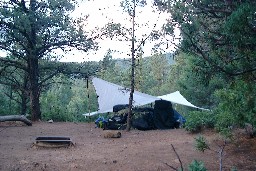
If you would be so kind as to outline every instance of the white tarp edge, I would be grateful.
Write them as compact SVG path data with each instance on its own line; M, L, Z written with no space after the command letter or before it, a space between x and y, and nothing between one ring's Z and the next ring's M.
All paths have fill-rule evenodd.
M96 111L94 112L87 113L85 114L81 114L84 115L86 117L92 116L98 114L98 112Z
M188 101L181 95L179 91L176 91L176 92L161 96L158 96L159 99L160 97L160 99L169 101L173 103L187 106L200 109L203 110L208 110L210 109L201 108L196 106L192 104Z

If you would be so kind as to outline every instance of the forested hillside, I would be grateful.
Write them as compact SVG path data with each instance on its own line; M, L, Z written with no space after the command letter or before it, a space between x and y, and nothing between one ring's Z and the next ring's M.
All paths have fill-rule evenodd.
M90 79L86 76L90 75L98 77L110 82L127 87L130 87L130 59L113 59L110 52L105 55L102 61L96 62L73 63L50 62L46 65L65 66L66 73L64 72L53 77L45 83L42 89L40 101L42 112L42 119L47 120L52 119L56 121L78 121L84 117L80 114L96 111L97 109L97 100L95 91ZM136 74L136 90L149 94L157 96L173 92L178 90L178 77L179 79L178 63L168 62L169 61L173 61L174 57L165 55L166 54L157 54L151 57L141 58L136 60L137 65ZM22 96L22 90L9 86L12 84L3 84L1 87L3 91L1 91L2 100L1 107L1 115L20 114L29 114L28 99L26 94ZM12 76L17 80L21 76L17 73ZM22 106L22 99L25 97L26 101ZM19 84L25 84L20 80ZM78 70L75 72L70 70Z

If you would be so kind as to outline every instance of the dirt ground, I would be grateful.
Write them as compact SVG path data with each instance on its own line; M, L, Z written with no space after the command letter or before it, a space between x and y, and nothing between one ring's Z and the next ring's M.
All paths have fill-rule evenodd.
M181 160L186 171L188 166L194 159L204 161L205 165L209 171L215 171L219 170L219 162L218 153L213 151L218 149L217 143L218 135L210 131L204 131L202 134L206 136L208 142L213 150L208 150L203 153L195 150L194 146L195 142L194 139L199 134L191 134L182 129L145 131L133 130L129 132L121 131L122 135L121 138L104 138L102 129L98 128L92 123L51 123L41 122L35 123L30 127L20 123L10 122L2 122L0 125L0 170L3 171L67 171L162 171L173 170L168 165L177 168L180 166L179 161L171 145L173 145ZM225 170L230 170L234 165L238 170L245 171L256 171L256 138L252 139L246 139L241 132L234 142L228 144L225 148L225 154L223 164ZM55 148L48 148L38 147L34 145L37 136L66 136L70 137L74 145L69 147Z

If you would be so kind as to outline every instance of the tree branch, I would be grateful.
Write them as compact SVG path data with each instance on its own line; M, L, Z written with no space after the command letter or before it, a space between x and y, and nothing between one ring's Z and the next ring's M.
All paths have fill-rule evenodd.
M185 170L184 169L180 158L173 145L172 143L171 146L175 154L179 161L181 169L181 171ZM167 163L163 163L165 164L169 167L176 171L180 170L172 166Z
M173 145L171 143L172 148L176 155L179 161L181 168L182 171L184 170L181 160Z
M25 66L21 63L15 60L7 59L9 58L4 58L0 57L0 62L3 63L8 66L13 66L20 69L25 70L23 71L27 72L27 70L26 66Z

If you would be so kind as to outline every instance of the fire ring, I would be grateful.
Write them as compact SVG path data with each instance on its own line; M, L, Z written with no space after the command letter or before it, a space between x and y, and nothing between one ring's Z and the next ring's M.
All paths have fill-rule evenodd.
M55 148L60 147L68 147L74 144L72 142L70 138L70 137L53 136L40 136L42 137L37 137L36 140L35 145L41 147L51 147Z

